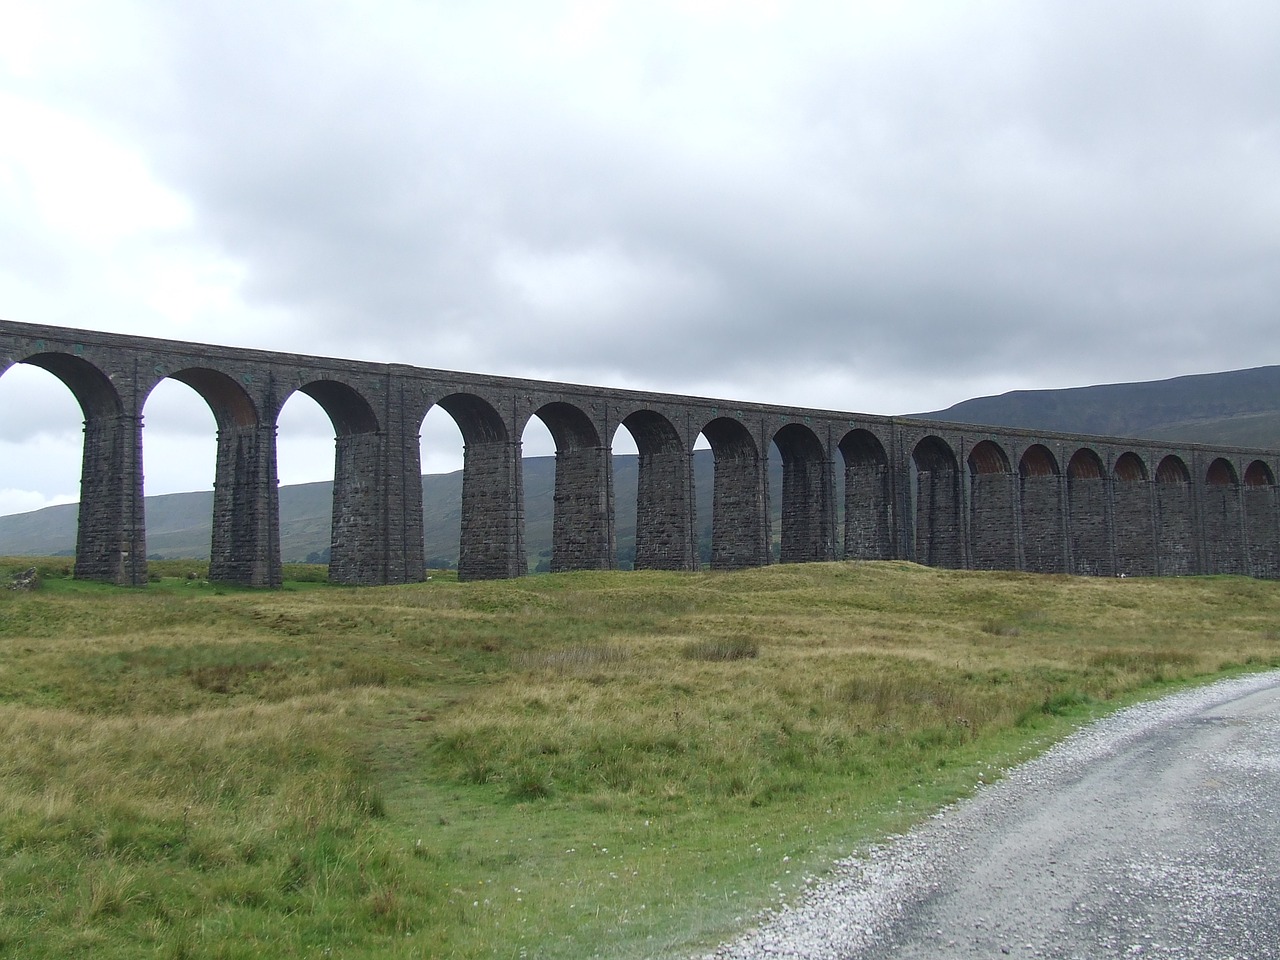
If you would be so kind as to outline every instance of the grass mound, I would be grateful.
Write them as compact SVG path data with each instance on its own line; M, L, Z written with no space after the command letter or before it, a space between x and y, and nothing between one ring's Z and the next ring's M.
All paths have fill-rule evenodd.
M372 589L331 588L305 567L277 593L212 587L190 563L158 567L147 589L125 590L72 581L61 560L37 564L42 590L0 592L0 951L28 957L304 957L668 956L694 953L862 843L908 824L1099 712L1187 681L1280 664L1280 585L1234 578L1105 580L938 571L900 563L782 566L731 574L577 573L464 585L442 576L420 585ZM0 583L33 564L0 561Z

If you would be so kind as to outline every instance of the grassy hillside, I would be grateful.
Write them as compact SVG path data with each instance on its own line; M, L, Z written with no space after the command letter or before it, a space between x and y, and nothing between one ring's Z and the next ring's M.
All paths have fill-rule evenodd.
M1280 448L1280 365L1246 370L1184 377L1152 382L1103 385L1069 389L1018 391L964 401L948 409L920 415L924 418L1076 433L1232 445L1270 449Z
M63 579L64 561L52 561L40 591L0 594L0 954L30 958L235 957L460 958L688 956L743 927L758 910L796 892L809 874L885 832L899 830L1099 711L1187 680L1280 663L1280 584L1231 578L1124 580L940 571L900 563L787 565L731 574L586 573L460 584L443 575L421 585L358 590L298 580L323 571L289 567L282 592L220 590L188 575L193 564L156 564L150 588L127 590Z

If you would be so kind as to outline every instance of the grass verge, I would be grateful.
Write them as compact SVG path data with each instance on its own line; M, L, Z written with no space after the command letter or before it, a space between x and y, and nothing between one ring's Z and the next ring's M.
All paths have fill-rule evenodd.
M119 957L633 957L690 955L724 937L825 869L826 864L964 794L1091 717L1130 700L1230 672L1280 665L1280 585L1237 578L1106 580L933 570L902 563L782 566L731 574L584 573L462 585L442 576L416 586L370 589L328 588L314 570L292 568L284 591L262 592L210 586L195 564L159 565L148 589L124 590L68 580L60 561L40 561L40 589L0 595L0 955ZM32 562L0 560L0 585Z

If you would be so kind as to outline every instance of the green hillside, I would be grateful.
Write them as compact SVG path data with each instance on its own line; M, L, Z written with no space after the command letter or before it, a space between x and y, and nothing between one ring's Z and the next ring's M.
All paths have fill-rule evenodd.
M1055 390L1026 390L964 401L944 410L917 415L921 418L1062 432L1275 449L1280 447L1280 365L1231 372L1188 376L1152 382L1114 384Z
M196 492L147 497L146 506L148 556L158 559L207 558L211 536L212 492ZM324 560L330 539L332 484L326 481L280 487L282 556L287 563ZM74 550L78 507L73 503L0 518L0 555L71 555ZM460 535L462 472L423 476L424 534L428 567L456 565ZM550 557L552 528L555 457L528 457L523 461L527 550L532 568ZM633 454L614 456L614 478L619 556L624 566L634 554L638 459ZM711 498L711 453L706 450L696 452L697 510L703 538L709 541Z

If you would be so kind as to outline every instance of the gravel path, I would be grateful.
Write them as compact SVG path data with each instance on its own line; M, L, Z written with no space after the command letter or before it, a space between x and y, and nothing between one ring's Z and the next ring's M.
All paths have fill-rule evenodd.
M1084 728L1039 758L935 817L911 833L839 864L833 877L747 935L710 953L708 960L904 958L1040 957L1051 958L1187 957L1242 960L1280 957L1280 676L1279 671L1217 683L1130 708Z

